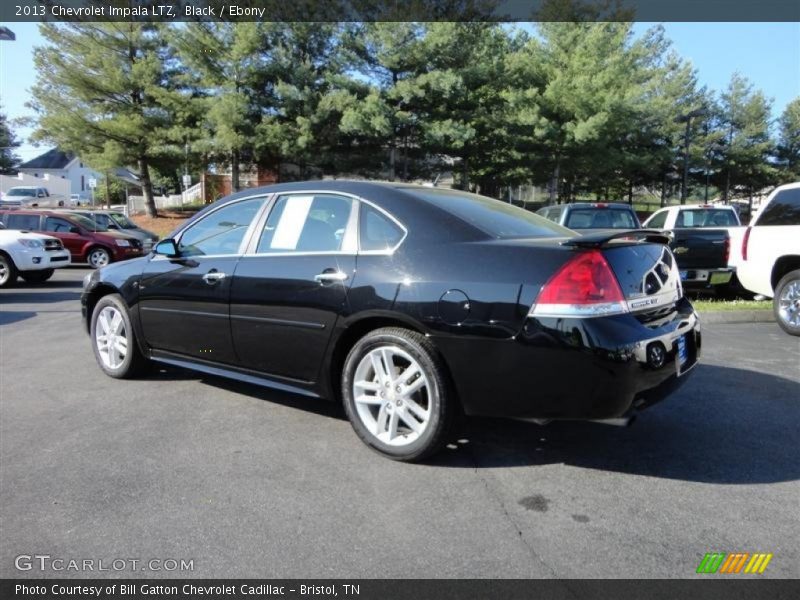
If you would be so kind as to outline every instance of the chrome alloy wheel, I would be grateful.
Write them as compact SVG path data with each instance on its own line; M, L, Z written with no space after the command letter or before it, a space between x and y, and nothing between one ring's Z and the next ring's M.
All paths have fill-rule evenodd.
M101 248L94 248L89 254L88 259L88 263L94 268L100 268L107 265L110 261L110 257L109 253L105 250Z
M10 277L11 273L11 270L6 258L0 255L0 286L5 285Z
M418 362L407 352L396 346L380 346L367 353L358 364L354 374L352 391L358 417L369 432L385 445L404 446L415 442L423 433L430 422L432 389L428 377Z
M95 341L99 355L105 366L111 369L117 369L124 361L128 352L128 338L123 317L120 311L112 306L107 306L98 314L95 335Z
M783 322L793 327L800 327L800 280L796 279L784 287L778 301L778 314Z

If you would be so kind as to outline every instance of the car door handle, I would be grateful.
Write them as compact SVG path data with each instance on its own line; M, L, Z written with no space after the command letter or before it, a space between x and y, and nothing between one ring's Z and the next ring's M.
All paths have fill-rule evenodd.
M322 273L316 275L315 280L321 283L334 282L342 282L348 279L348 275L344 272L332 270L327 270Z
M226 273L217 271L211 271L202 276L202 278L207 284L212 285L222 280L226 277Z

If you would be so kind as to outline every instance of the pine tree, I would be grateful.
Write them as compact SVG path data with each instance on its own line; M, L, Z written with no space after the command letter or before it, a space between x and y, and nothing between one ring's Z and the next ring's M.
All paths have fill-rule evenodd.
M35 49L34 60L37 70L37 81L32 90L33 98L31 106L38 114L38 128L33 137L57 144L62 149L80 154L86 162L101 170L111 166L136 165L141 178L147 215L156 216L150 171L151 165L176 151L174 107L182 101L174 90L174 64L164 40L166 26L140 22L118 23L43 24L39 27L46 44Z
M800 98L796 98L787 105L778 122L779 132L779 139L776 153L779 162L781 180L785 182L794 182L800 180Z
M16 168L20 161L19 157L15 153L15 149L21 145L15 136L9 125L5 114L0 113L0 174L5 175L13 175L17 173Z

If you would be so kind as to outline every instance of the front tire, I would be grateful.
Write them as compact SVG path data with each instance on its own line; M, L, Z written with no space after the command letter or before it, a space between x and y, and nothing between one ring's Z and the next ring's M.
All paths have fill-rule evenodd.
M14 284L18 276L18 272L12 259L7 255L3 253L0 253L0 288L9 287Z
M781 328L788 334L796 336L800 336L800 269L787 273L778 283L773 300L773 309L776 320Z
M345 360L342 381L342 392L345 410L356 433L367 446L390 459L410 462L422 460L438 452L446 441L455 413L455 398L449 386L443 362L432 343L420 333L400 328L382 328L369 333L356 343Z
M109 376L120 379L133 378L142 371L148 361L141 353L137 343L127 307L121 297L117 294L111 294L103 297L98 301L93 311L90 331L94 353L99 366Z
M43 269L45 270L22 272L21 276L27 283L42 283L46 281L51 278L54 273L54 269Z
M112 262L110 252L105 248L96 245L95 247L91 248L87 254L87 263L93 268L98 269Z

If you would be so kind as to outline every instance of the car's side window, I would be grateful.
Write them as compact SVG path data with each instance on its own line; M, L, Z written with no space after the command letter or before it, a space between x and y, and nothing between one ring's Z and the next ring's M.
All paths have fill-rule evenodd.
M194 224L181 235L178 246L180 254L184 256L217 255L231 255L239 253L241 245L248 228L265 201L264 197L259 197L232 203L209 214Z
M647 227L656 228L662 228L665 224L667 216L667 211L660 211L655 214L647 223Z
M69 233L74 226L66 220L54 217L47 217L45 223L45 231L51 232L64 233Z
M352 198L329 194L293 194L278 197L268 216L257 246L256 253L317 252L337 252L341 250L353 204Z
M35 231L40 229L40 217L37 215L32 215L8 214L6 218L6 225L8 229L19 230L24 230Z
M404 231L388 217L370 205L362 203L359 218L359 246L361 251L379 251L392 249L401 241L404 235Z
M778 193L764 210L757 222L757 225L800 225L800 188L785 189Z

